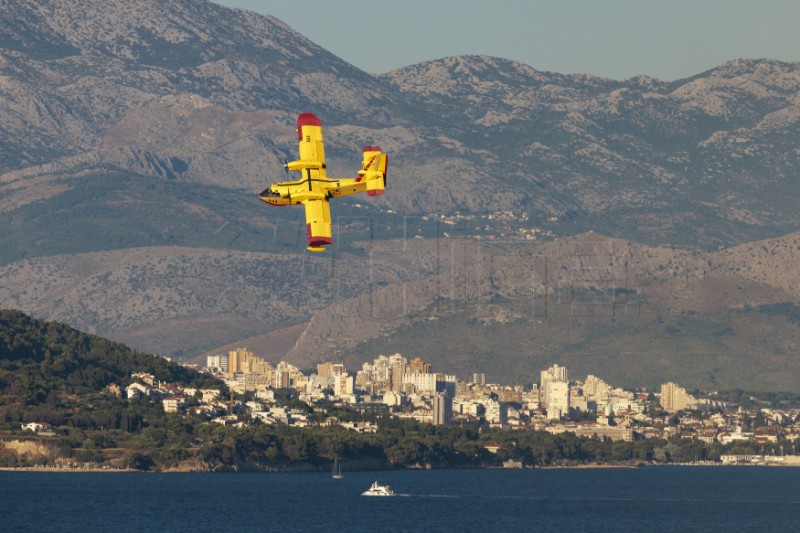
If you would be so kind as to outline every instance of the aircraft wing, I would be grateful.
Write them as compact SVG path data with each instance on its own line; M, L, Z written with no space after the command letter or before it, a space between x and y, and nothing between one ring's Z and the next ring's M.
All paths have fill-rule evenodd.
M320 252L325 250L324 246L332 244L330 208L328 201L325 199L310 199L303 202L305 208L306 224L308 243L308 249L311 251Z
M303 113L298 116L297 125L299 160L287 163L286 168L290 170L298 170L302 172L302 177L310 180L317 179L326 179L326 172L325 157L321 121L314 115L310 113Z

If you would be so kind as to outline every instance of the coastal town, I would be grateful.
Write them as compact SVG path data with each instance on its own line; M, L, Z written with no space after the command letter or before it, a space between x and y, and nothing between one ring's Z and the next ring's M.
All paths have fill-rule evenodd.
M309 423L300 416L288 413L270 414L269 408L274 402L274 388L296 389L300 400L312 405L331 400L358 410L385 413L423 423L448 425L484 421L494 428L543 430L554 434L573 431L576 435L628 441L652 437L667 439L674 437L727 444L737 441L750 441L763 444L785 439L794 442L800 437L800 424L794 425L800 410L765 407L746 409L729 401L717 399L712 391L697 399L679 385L669 381L653 392L642 388L633 391L615 387L593 374L582 380L570 378L567 368L555 364L541 372L530 388L487 383L484 373L474 373L467 382L449 374L433 372L431 365L418 357L409 359L399 354L379 356L352 374L342 363L318 363L316 374L305 375L296 367L283 361L274 366L245 349L237 349L225 354L209 356L205 370L224 380L231 390L242 393L253 391L257 400L246 407L266 423L280 422L302 426ZM358 430L367 431L375 428L364 426Z
M133 373L131 384L124 388L111 384L107 392L136 401L145 398L162 403L164 412L194 414L219 424L244 427L250 424L284 425L295 428L338 426L360 433L376 433L375 415L386 415L423 424L453 426L483 423L492 429L545 431L551 434L572 433L576 436L630 442L648 439L678 439L744 447L742 453L721 455L720 461L725 464L745 463L799 465L796 446L800 431L800 409L793 405L775 406L751 396L748 408L725 399L711 390L695 397L678 384L666 382L657 390L618 388L593 375L578 380L569 375L568 368L555 364L541 371L530 387L488 384L483 373L474 373L469 380L460 380L454 375L434 372L430 364L418 357L409 359L400 354L381 355L352 373L342 363L326 362L318 364L315 373L304 373L284 360L275 365L242 348L207 357L206 366L198 370L223 380L231 393L226 397L216 388L197 389L159 381L148 373ZM346 409L358 415L347 421L324 413L327 408ZM47 433L49 425L32 422L21 427L36 433ZM763 453L764 447L780 443L780 455ZM280 398L293 397L303 404L288 405ZM325 416L311 416L321 411Z

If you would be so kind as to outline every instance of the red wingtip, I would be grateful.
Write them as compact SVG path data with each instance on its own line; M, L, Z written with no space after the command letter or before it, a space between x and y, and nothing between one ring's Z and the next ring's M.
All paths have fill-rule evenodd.
M318 247L332 244L332 238L326 237L310 237L308 240L308 246L314 247Z
M313 247L318 247L326 245L330 245L333 242L331 237L317 236L312 236L312 229L311 224L307 224L307 230L308 246Z
M368 196L379 196L384 194L386 192L383 190L377 189L375 190L367 190Z
M380 151L381 151L381 148L378 146L364 146L363 148L363 152Z
M321 122L314 114L310 113L303 113L298 116L297 125L298 140L301 141L303 137L302 136L302 126L321 126Z
M297 122L298 127L306 125L321 126L321 122L314 114L310 113L303 113L299 115Z

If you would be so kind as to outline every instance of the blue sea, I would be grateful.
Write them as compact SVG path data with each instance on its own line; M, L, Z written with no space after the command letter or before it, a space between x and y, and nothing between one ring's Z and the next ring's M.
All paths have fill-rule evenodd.
M760 467L653 467L632 469L466 470L367 472L345 472L344 479L335 480L327 473L223 474L84 473L0 472L0 531L92 531L115 532L140 531L179 532L326 531L338 532L423 531L797 531L800 527L800 468ZM375 480L390 485L398 495L392 498L364 497L360 495Z

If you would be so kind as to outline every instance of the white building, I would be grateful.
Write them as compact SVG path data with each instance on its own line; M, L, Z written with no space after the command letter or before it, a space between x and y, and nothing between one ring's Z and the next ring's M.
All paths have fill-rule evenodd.
M475 401L453 401L453 410L455 413L479 417L485 415L485 409L483 405Z
M505 404L496 400L490 400L484 404L485 410L485 418L488 423L499 423L503 424L507 423L507 409Z
M725 433L719 436L719 441L723 444L728 444L737 441L755 441L755 436L753 432L747 432L742 430L741 426L737 426L733 433Z
M406 396L402 393L393 391L388 391L383 396L382 403L386 405L393 406L399 406L404 404L406 400Z
M36 433L50 429L50 424L42 422L31 422L26 424L21 424L21 430L27 430L32 431Z
M354 389L354 377L347 374L337 375L332 377L334 378L333 382L334 396L341 397L353 395Z
M208 369L215 370L225 373L229 372L228 371L228 364L229 358L228 354L217 354L215 355L207 356L207 362L206 366Z
M392 380L392 375L396 372L398 368L402 369L401 374L403 373L407 363L407 359L399 354L394 354L390 356L380 355L371 363L364 363L359 373L364 382L389 384Z
M414 387L414 391L418 394L434 394L436 391L437 375L430 373L416 373L414 374L405 374L403 378L403 382L406 386L411 385Z
M131 399L136 399L140 398L144 396L149 396L152 394L152 390L149 386L136 382L135 382L126 387L126 398Z
M163 398L162 402L165 413L175 413L181 410L185 404L184 397L172 396L172 397Z
M556 364L547 369L540 372L540 403L546 405L547 401L547 383L554 382L568 382L568 374L567 369Z
M570 392L569 383L565 381L547 381L545 388L545 408L549 419L559 419L568 414L570 406Z

